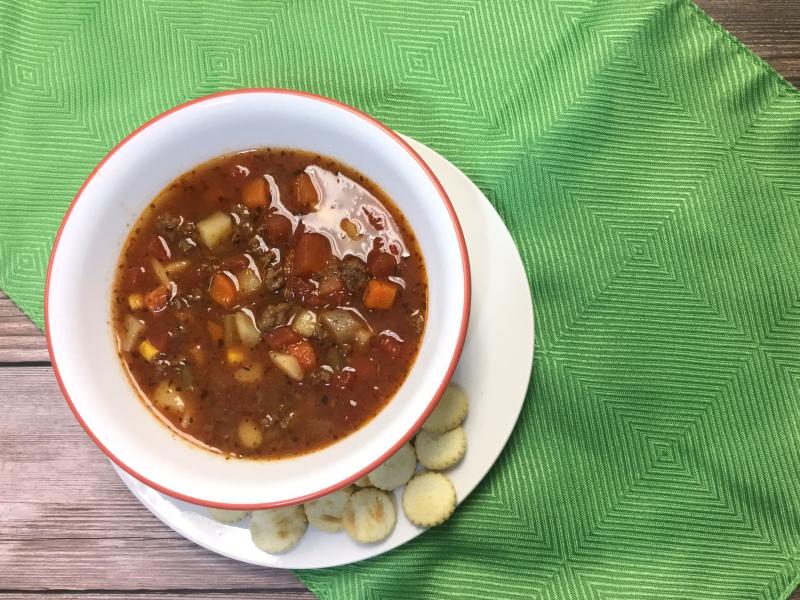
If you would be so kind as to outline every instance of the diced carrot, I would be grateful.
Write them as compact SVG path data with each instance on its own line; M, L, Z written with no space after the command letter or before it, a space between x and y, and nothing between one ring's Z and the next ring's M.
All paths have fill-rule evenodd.
M318 204L319 200L317 191L309 175L304 172L299 175L296 180L296 203L298 211L302 213L309 213Z
M165 309L169 301L169 288L165 284L154 289L145 296L144 301L146 307L154 314L158 313Z
M286 353L294 357L298 362L305 373L308 373L315 370L317 366L317 359L315 350L311 343L306 340L301 341L291 345L286 348Z
M210 296L216 303L226 308L230 308L236 303L237 297L237 285L230 276L222 272L216 272L212 278L209 290Z
M292 233L292 226L291 222L287 217L277 214L269 214L264 221L264 229L269 242L276 245L289 239Z
M263 336L263 338L269 347L274 350L282 351L289 346L297 343L303 340L302 336L295 331L292 327L285 325L276 328L270 331Z
M150 255L158 260L163 261L168 260L171 256L171 251L165 239L161 236L157 236L152 239L148 245L148 252Z
M294 274L300 276L309 276L322 269L326 262L331 258L332 254L330 243L327 237L321 234L315 233L304 233L299 238L296 245L292 269Z
M367 268L370 274L376 277L385 277L393 274L397 266L397 260L395 257L388 253L376 250L372 250L367 257Z
M249 208L255 208L267 206L269 200L270 192L267 182L263 177L258 177L249 181L242 187L241 194L242 202Z
M370 309L379 309L383 310L390 309L393 305L395 301L397 293L397 285L383 280L373 279L368 282L364 295L364 305Z
M224 331L223 327L219 324L213 321L207 321L207 329L211 338L215 343L220 343L223 339Z

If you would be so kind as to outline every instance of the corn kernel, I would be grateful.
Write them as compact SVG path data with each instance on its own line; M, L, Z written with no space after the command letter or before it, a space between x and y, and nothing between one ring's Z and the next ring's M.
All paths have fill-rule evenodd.
M245 355L244 351L240 348L235 347L233 348L228 348L226 352L226 359L229 364L234 365L238 365L242 363L245 359Z
M130 309L134 311L144 309L144 299L142 295L138 293L133 293L128 296L128 301Z
M152 361L159 353L159 351L147 338L140 343L138 348L140 353L145 360Z

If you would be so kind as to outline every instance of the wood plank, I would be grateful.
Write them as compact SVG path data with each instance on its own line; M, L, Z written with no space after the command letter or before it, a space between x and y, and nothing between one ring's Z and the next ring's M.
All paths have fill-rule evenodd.
M128 492L104 456L87 437L68 410L49 367L0 367L0 394L6 415L0 422L0 566L0 590L77 589L102 590L169 590L210 589L281 590L275 598L313 598L289 571L247 565L223 558L190 543L159 522Z
M739 0L696 0L697 4L714 19L767 62L796 87L800 87L800 9L796 0L743 1Z
M19 309L6 295L0 292L0 363L29 362L49 361L44 334Z
M5 593L0 589L0 596L5 600L40 600L44 598L51 600L106 600L111 597L117 600L176 600L190 598L194 600L225 600L229 598L236 600L307 600L315 597L305 590L284 590L263 588L243 591L214 590L208 591L186 590L165 592L155 591L118 592L113 590L95 590L90 592L80 591L65 591L61 590L31 593Z

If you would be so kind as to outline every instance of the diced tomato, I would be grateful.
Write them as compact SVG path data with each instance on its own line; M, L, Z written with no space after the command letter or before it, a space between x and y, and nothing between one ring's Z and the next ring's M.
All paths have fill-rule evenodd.
M367 268L370 274L376 277L385 277L393 274L397 266L397 259L390 254L373 249L369 254L367 260Z
M150 331L148 334L148 338L153 345L161 352L166 353L169 349L172 337L172 333L166 330L156 331L157 332Z
M296 202L297 208L300 213L307 213L313 210L319 201L318 193L314 186L310 176L304 172L299 175L296 181Z
M389 335L380 335L377 339L378 348L387 355L390 359L396 359L399 355L403 347L403 342Z
M161 236L157 236L152 239L148 245L148 253L153 257L161 261L168 260L171 256L171 251L165 239Z
M397 286L389 281L373 279L368 282L363 298L364 304L367 308L385 310L390 309L394 304L397 293Z
M331 387L340 390L346 390L351 388L354 382L356 375L355 371L347 369L339 372L331 379Z
M154 314L158 313L165 309L169 301L170 292L167 286L162 285L154 289L145 296L145 304L149 311Z
M286 352L294 357L298 362L305 373L308 373L315 370L317 366L317 360L316 353L312 344L306 340L303 340L299 342L291 345L286 348Z
M250 262L245 255L233 255L222 260L219 265L220 269L231 271L241 271L249 266Z
M242 202L249 208L265 207L268 203L270 198L270 191L266 180L262 177L258 177L249 181L242 187L241 194Z
M129 287L134 288L138 287L141 283L145 271L144 267L132 267L127 270L126 275L127 282Z
M326 262L331 258L332 254L330 243L327 237L318 233L305 233L299 236L295 250L293 265L293 274L300 276L309 276L322 269Z
M237 286L228 274L221 272L216 272L212 278L209 290L209 294L214 301L225 308L229 308L235 304L237 299Z
M290 221L287 217L274 213L267 216L264 221L264 229L268 240L272 245L277 245L288 240L292 233L292 225Z
M285 325L276 328L266 333L262 337L270 348L277 351L282 351L292 345L303 341L302 336L289 326Z

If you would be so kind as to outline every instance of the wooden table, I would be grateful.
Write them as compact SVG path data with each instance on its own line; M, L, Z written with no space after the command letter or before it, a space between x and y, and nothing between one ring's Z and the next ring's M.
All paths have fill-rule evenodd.
M255 567L228 560L198 547L172 532L136 501L71 416L53 378L43 335L4 295L0 294L0 398L6 413L0 424L0 593L4 599L61 598L133 598L155 600L189 597L276 600L314 599L289 571ZM740 39L756 51L796 86L800 86L800 5L797 0L699 0L699 4ZM791 597L800 600L800 590Z

